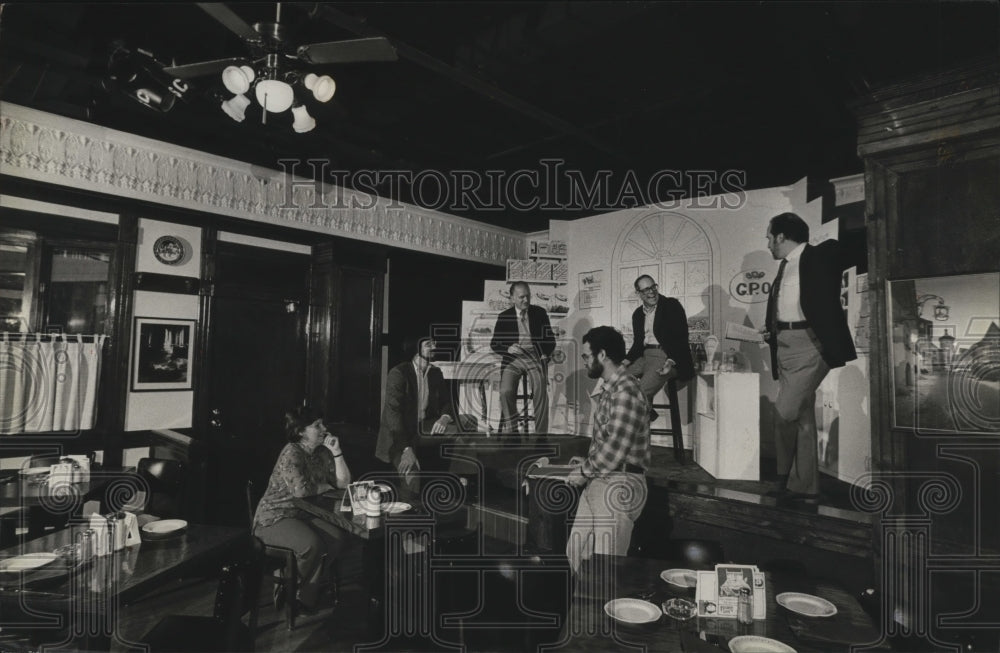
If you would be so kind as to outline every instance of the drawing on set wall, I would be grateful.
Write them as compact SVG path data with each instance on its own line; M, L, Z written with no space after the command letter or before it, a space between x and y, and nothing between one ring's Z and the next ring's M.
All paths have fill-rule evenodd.
M192 388L192 343L196 321L192 320L138 317L135 319L133 361L133 375L132 392L148 391L187 390Z

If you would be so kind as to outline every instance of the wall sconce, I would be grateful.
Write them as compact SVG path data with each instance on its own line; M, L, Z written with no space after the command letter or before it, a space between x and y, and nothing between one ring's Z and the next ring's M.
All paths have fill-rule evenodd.
M936 299L937 303L934 307L934 319L940 321L947 321L949 318L949 313L950 307L945 304L945 300L941 297L933 294L925 294L917 297L916 301L918 309L918 316L922 316L923 305L929 300Z

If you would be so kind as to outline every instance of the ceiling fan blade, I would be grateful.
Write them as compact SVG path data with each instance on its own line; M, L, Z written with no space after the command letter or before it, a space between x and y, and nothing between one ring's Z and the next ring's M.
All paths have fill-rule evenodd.
M224 26L237 35L246 40L259 40L259 35L253 28L230 9L224 3L196 3L200 8Z
M297 51L298 57L305 62L313 64L332 64L362 62L396 61L398 57L395 48L390 41L382 37L368 38L309 44L300 46Z
M214 60L176 66L164 67L163 72L175 78L186 79L220 73L227 67L233 65L238 66L249 63L249 60L245 58L228 58L226 59Z

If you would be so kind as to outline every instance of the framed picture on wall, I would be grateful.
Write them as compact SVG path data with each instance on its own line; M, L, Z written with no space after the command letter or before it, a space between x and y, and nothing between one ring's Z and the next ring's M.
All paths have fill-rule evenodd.
M134 328L133 369L131 389L133 392L186 390L192 389L193 343L196 320L188 320L146 317L136 317Z
M1000 273L988 273L894 280L888 282L888 292L891 365L894 405L893 427L929 431L1000 434Z

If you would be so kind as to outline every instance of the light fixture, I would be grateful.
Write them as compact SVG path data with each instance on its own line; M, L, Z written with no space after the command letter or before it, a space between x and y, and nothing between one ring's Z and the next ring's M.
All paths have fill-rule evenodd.
M262 109L262 123L266 123L268 112L275 114L291 110L293 115L293 130L298 133L308 132L315 128L316 122L296 96L296 92L300 85L310 92L317 101L328 102L336 91L336 82L328 75L318 76L312 72L303 76L295 70L279 70L280 60L278 54L270 54L256 71L248 65L226 67L221 74L223 86L235 96L222 102L221 109L238 123L244 121L246 110L250 104L250 91Z
M224 86L231 92L238 95L247 93L256 76L253 69L245 65L240 67L234 66L229 66L223 70L222 77Z
M298 133L302 133L310 131L315 128L316 124L315 118L308 114L306 107L302 105L292 107L292 112L294 116L293 126L293 130Z
M336 90L336 83L329 75L320 76L310 73L305 76L303 82L307 90L311 90L315 98L319 101L324 103L330 100L333 96Z
M269 111L273 113L280 113L286 111L291 107L294 100L294 93L292 87L284 81L273 79L264 79L257 83L255 89L255 93L257 101L265 111Z
M238 94L232 98L221 103L222 111L238 122L243 122L245 119L245 110L250 104L249 98L242 94Z

